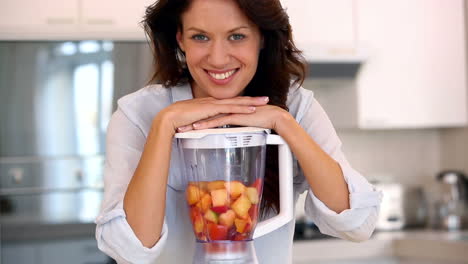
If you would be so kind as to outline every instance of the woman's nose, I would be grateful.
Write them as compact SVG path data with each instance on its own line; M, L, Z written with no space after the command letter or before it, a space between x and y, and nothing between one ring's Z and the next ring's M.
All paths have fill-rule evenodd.
M222 41L214 41L210 47L210 48L208 56L208 63L209 63L214 67L219 68L223 68L229 64L230 59L229 48L227 44Z

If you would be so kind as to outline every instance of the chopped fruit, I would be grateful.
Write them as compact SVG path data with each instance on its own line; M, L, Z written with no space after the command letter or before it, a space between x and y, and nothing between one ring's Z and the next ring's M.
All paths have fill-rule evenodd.
M238 181L230 181L232 182L227 182L226 181L225 186L228 191L232 200L237 198L244 192L245 188L244 184Z
M231 206L231 207L235 212L237 216L244 219L248 216L248 212L251 206L252 205L250 201L245 195L241 195Z
M248 187L239 181L223 181L219 180L210 182L190 182L187 187L186 192L186 197L190 212L189 214L193 227L194 233L198 241L231 240L236 241L248 239L252 237L252 231L257 223L261 196L260 196L263 185L263 179L258 179Z
M202 216L201 215L197 215L194 220L193 226L195 234L198 235L198 234L203 232L204 226L204 221Z
M200 190L197 186L193 185L188 185L187 189L186 190L186 198L189 205L191 205L196 204L205 193L204 191Z
M235 228L236 226L236 231L240 233L246 233L250 231L252 222L249 216L245 219L241 219L237 218L234 220Z
M204 214L204 218L208 221L212 222L216 224L218 223L218 215L214 212L211 210L209 210Z
M190 207L190 218L192 222L192 223L196 221L195 220L197 216L201 215L201 211L200 208L196 207Z
M201 181L197 182L199 188L205 191L207 191L207 187L208 183L207 181Z
M228 197L227 190L223 188L224 189L220 189L211 191L212 203L213 207L224 206L228 205Z
M213 223L208 223L207 228L208 226L209 238L212 240L227 240L228 228L222 225L218 225Z
M259 197L257 189L254 187L247 187L246 190L246 195L252 204L257 204L259 201Z
M207 183L207 187L206 185L208 191L212 191L222 189L226 188L225 187L225 181L219 180L217 181L212 181Z
M234 220L236 216L235 212L233 210L229 210L219 215L219 224L223 225L229 228L233 226L234 222Z
M244 233L240 234L242 233L236 233L232 239L230 240L236 241L240 241L248 239L248 235Z
M207 210L211 208L212 204L212 202L211 195L207 193L203 195L203 196L200 200L196 205L196 206L200 208L202 212L206 212Z
M204 233L199 233L195 236L200 240L205 241L207 241L206 235L202 234Z
M217 213L220 214L224 213L229 209L228 206L224 205L225 206L216 206L211 208L211 210L212 210Z
M256 204L254 206L253 204L251 208L250 208L248 213L250 217L254 223L255 224L257 222L258 218L258 206L260 205Z
M262 187L263 185L262 180L263 179L260 178L256 179L254 183L250 186L256 188L259 194L260 193L262 192Z

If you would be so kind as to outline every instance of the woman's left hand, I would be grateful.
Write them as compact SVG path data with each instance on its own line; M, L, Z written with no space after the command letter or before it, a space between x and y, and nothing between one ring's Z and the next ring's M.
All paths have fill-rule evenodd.
M293 117L285 110L277 106L269 105L265 105L263 106L257 106L255 112L251 114L230 114L221 116L208 120L201 120L194 123L192 125L193 128L198 130L212 128L227 125L252 126L278 130L287 120Z

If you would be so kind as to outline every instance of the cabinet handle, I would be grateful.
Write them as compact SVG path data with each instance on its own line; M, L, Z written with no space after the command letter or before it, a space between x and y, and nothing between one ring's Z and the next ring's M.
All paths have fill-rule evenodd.
M70 17L49 17L46 19L46 23L52 25L67 25L74 24L75 22L74 18Z
M102 18L92 18L94 19L89 19L87 20L87 24L94 25L110 25L114 24L114 20L110 19Z

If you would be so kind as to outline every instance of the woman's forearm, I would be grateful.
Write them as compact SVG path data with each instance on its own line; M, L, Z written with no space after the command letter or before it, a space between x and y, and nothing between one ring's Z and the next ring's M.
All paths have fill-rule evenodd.
M288 144L298 161L308 182L317 198L319 199L329 208L337 213L349 208L349 192L341 168L338 163L325 152L321 148L297 122L291 115L285 114L281 119L276 130Z
M128 223L138 238L144 246L149 248L155 245L159 241L163 226L165 213L166 193L166 189L171 153L172 140L174 133L172 126L167 125L166 118L161 115L157 115L154 120L138 165L130 182L124 198L124 209L126 213Z

